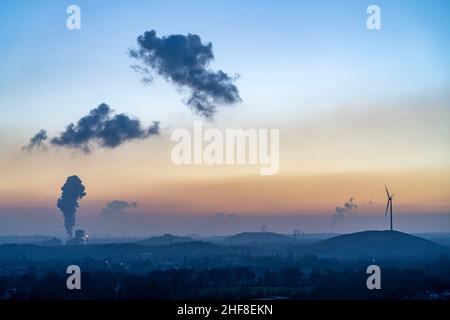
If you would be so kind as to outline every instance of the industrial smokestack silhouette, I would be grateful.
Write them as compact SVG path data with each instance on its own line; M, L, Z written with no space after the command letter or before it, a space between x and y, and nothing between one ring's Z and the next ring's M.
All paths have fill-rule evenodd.
M67 178L67 179L61 190L62 191L61 196L57 201L57 206L63 214L64 219L64 223L67 234L72 238L73 236L73 228L75 225L75 215L76 211L79 206L78 201L86 195L85 191L85 187L83 186L82 182L78 176L74 175Z
M389 193L389 192L386 185L385 184L386 194L387 192L387 198L388 198L385 215L386 218L389 208L390 210L390 230L393 231L393 207L392 203L393 195Z

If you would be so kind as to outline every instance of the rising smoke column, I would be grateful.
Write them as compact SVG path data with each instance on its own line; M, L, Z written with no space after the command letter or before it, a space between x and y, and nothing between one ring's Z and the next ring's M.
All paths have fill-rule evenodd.
M358 208L358 204L355 203L353 197L351 197L348 201L344 203L343 207L339 207L339 206L335 208L335 212L334 217L343 217L347 215L351 215L351 214L355 213Z
M76 211L79 206L78 201L86 195L85 188L82 182L78 176L74 175L67 178L67 179L61 190L62 191L61 196L57 201L57 206L63 214L64 220L64 224L68 234L72 239L73 233L73 228L75 225L75 215Z
M360 206L355 202L353 197L351 197L348 201L344 203L342 207L338 206L335 208L335 212L332 217L332 223L331 223L334 233L334 227L336 223L337 219L341 219L351 215L355 214Z

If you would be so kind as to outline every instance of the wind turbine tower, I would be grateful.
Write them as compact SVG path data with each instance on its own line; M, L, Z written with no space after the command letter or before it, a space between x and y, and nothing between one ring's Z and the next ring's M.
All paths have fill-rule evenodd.
M390 230L393 231L393 209L392 200L394 195L390 194L388 190L387 186L385 186L387 197L388 199L386 208L385 217L387 216L388 211L390 211Z

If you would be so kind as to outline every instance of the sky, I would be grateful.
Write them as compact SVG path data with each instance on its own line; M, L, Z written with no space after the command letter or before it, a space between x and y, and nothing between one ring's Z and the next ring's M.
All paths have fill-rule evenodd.
M353 197L358 209L336 219L344 231L386 227L384 184L388 185L394 196L395 213L399 215L400 229L407 231L450 231L450 58L450 25L448 1L192 1L43 1L37 2L5 1L0 12L0 234L54 232L63 225L62 216L55 205L67 176L78 175L86 187L87 196L81 200L77 215L84 228L108 232L101 219L102 209L112 200L122 200L139 204L120 218L151 224L156 221L165 221L159 229L152 228L151 232L214 232L210 225L199 223L187 228L177 217L190 217L195 221L208 221L216 212L237 213L237 219L254 220L249 228L257 228L265 216L277 232L289 230L295 217L303 230L328 233L336 210ZM212 43L214 58L208 68L226 72L233 80L242 102L218 106L213 120L205 120L185 104L190 92L158 75L151 84L143 84L141 75L130 68L135 62L128 54L128 50L138 48L137 37L153 29L158 37L193 34L200 36L203 44ZM255 165L174 165L170 157L174 142L169 138L175 128L192 129L194 121L204 121L209 128L263 128L280 130L280 169L278 175L262 176ZM45 151L26 152L22 148L42 128L53 138L103 102L117 112L137 117L145 128L160 120L160 135L126 142L114 148L97 148L89 153L64 147L50 147ZM366 9L373 3L381 8L381 30L368 30ZM81 10L81 30L68 30L66 7L77 4ZM232 223L216 232L233 231ZM121 233L139 232L131 227ZM116 225L110 232L120 233Z

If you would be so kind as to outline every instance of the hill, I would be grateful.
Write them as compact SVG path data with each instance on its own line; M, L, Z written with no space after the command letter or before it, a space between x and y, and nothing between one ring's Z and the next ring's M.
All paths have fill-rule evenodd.
M283 244L293 242L293 238L289 237L285 235L276 233L268 232L244 232L226 238L221 242L225 244L238 245L252 245L275 244Z
M187 242L191 242L195 241L195 240L189 237L185 237L177 236L169 234L163 234L165 235L152 237L147 239L136 242L136 244L148 246L155 246L170 245L174 244Z
M443 246L419 237L396 231L366 231L338 236L315 243L304 249L304 253L311 253L323 256L337 257L341 258L346 257L396 257L419 256L429 256L445 254L449 254L450 250Z

